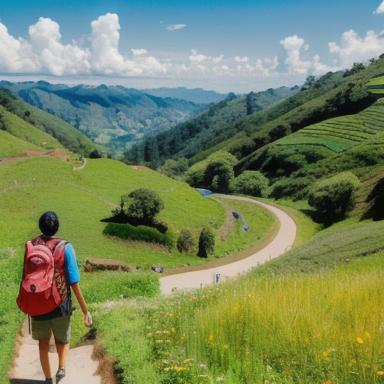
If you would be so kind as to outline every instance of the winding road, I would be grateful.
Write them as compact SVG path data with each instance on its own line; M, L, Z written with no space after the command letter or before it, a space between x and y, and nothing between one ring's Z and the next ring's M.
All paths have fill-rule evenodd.
M179 291L181 290L201 288L215 283L219 274L219 282L228 277L234 278L241 274L248 272L252 268L280 255L291 248L294 242L296 236L297 228L296 224L292 218L283 211L273 206L244 197L232 196L219 196L231 199L235 199L255 203L267 209L275 215L280 222L280 228L276 237L266 247L252 255L239 261L213 268L199 271L188 272L180 274L167 276L160 279L162 295L171 295L175 290Z
M264 248L258 252L242 260L218 267L199 271L167 276L160 279L162 295L171 295L175 289L180 290L201 288L213 284L216 275L220 273L220 281L227 277L234 277L247 272L252 268L282 254L291 247L295 239L297 230L296 224L290 216L281 210L270 205L243 197L227 196L222 197L247 201L263 206L274 214L280 222L280 228L276 237ZM18 338L18 350L14 362L14 366L9 373L11 384L32 384L43 383L43 375L38 357L38 346L28 333L26 322L24 328ZM69 352L67 361L68 373L61 383L101 384L101 378L97 370L97 362L91 358L93 346L89 345L71 349ZM49 355L52 363L52 367L56 367L58 363L54 345L52 343L52 351Z

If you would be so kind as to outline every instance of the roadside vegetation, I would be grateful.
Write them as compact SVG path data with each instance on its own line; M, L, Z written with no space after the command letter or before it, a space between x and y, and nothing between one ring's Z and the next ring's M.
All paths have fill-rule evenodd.
M353 230L337 231L315 236L309 245L298 248L257 268L245 277L189 293L182 293L170 298L158 298L154 301L137 301L138 310L120 301L114 308L97 307L97 325L102 343L118 360L118 369L126 383L141 383L145 376L148 383L211 383L219 381L232 384L249 383L328 383L382 383L384 372L383 346L384 338L384 320L381 308L383 298L382 281L384 274L384 252L375 250L384 248L380 234L384 228L381 222L358 226ZM121 324L122 334L117 338L111 323Z
M82 272L82 289L94 315L97 342L115 362L116 374L121 383L189 384L223 382L229 384L382 384L384 379L384 316L382 312L384 267L384 191L384 104L381 93L370 94L369 83L384 72L384 57L367 65L356 64L349 71L327 74L319 79L309 77L301 90L286 98L269 92L267 107L259 109L256 94L240 99L231 97L182 127L179 134L174 129L171 136L161 135L164 151L191 140L194 144L173 154L175 158L144 159L144 165L159 165L160 173L138 164L130 165L106 158L88 159L83 169L74 172L82 157L103 150L49 116L28 106L5 91L0 91L0 335L1 348L0 382L5 382L14 355L15 337L25 317L17 309L15 301L21 276L25 241L37 235L37 220L44 211L55 210L62 224L58 235L74 244L81 272L88 257L123 261L131 267L131 272L114 271L89 273ZM166 298L159 294L159 276L151 267L162 266L165 274L199 269L243 258L269 242L279 228L273 216L255 204L220 197L220 193L246 195L281 207L293 217L298 227L298 234L293 248L280 257L255 268L247 275L192 292L181 292ZM75 310L73 346L81 342L88 331L82 324L81 314ZM203 197L193 188L205 188L217 193L211 198ZM156 144L153 138L140 154L156 153ZM142 211L153 205L151 220ZM211 122L216 128L208 133ZM221 131L219 122L227 122Z

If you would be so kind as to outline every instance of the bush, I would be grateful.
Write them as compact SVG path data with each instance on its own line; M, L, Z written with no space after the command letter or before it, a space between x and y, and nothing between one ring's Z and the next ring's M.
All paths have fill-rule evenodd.
M235 179L235 192L242 194L249 195L257 197L266 197L268 189L269 181L263 174L257 171L245 171Z
M237 161L235 157L229 153L220 151L212 155L209 159L209 163L206 168L204 173L203 184L204 188L210 189L214 192L224 193L228 193L232 191L233 187L234 177L234 172L233 168Z
M201 232L199 237L198 250L197 256L204 258L206 258L211 254L214 252L215 240L213 233L208 230L207 228L203 228Z
M288 197L295 201L303 199L307 196L308 191L308 187L313 184L314 178L312 177L299 177L295 178L282 178L272 185L270 197L277 199L285 198Z
M121 196L120 207L116 208L112 211L113 217L102 221L125 224L126 223L136 226L144 225L155 228L160 232L164 234L168 229L167 224L163 222L158 222L155 217L164 207L163 200L153 191L143 188L132 191L130 194Z
M315 208L319 221L329 225L345 218L347 213L354 207L356 199L355 194L360 185L360 181L355 175L350 172L345 172L324 180L321 180L313 186L309 193L308 200L309 205Z
M171 247L174 247L174 238L169 232L165 234L160 233L159 231L153 228L142 226L137 227L127 224L108 223L103 232L103 234L107 235L114 236L124 239L134 240L139 241L144 241L150 243L155 243Z
M195 246L195 241L191 233L188 229L183 229L181 232L179 237L177 241L177 248L180 253L190 253L193 249Z
M145 188L141 188L133 191L127 196L132 200L127 210L127 215L130 217L142 220L144 222L153 222L155 217L164 207L163 201L155 192Z

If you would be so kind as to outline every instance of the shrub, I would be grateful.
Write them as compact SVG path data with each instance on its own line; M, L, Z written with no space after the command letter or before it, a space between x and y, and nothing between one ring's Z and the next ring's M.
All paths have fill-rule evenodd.
M198 250L197 256L204 258L206 258L211 254L214 252L215 240L213 233L206 228L203 228L201 232L199 237Z
M195 241L193 237L191 232L187 229L183 229L181 232L179 237L177 241L177 248L180 253L190 253L193 249L195 246Z
M134 240L139 241L144 241L150 243L155 243L171 247L174 247L174 239L172 235L168 232L164 234L153 228L142 226L137 227L127 224L108 223L103 232L103 234L114 236L124 239Z
M233 168L237 161L235 157L229 153L220 151L210 157L208 166L205 168L203 183L204 187L210 189L214 192L226 193L230 192L233 188L234 176L234 172Z
M127 196L132 200L127 210L127 215L130 217L139 219L145 222L153 222L156 215L164 208L164 204L162 199L155 192L145 188L141 188L133 191Z
M257 171L245 171L235 179L235 192L242 194L249 195L257 197L266 197L269 183L269 180L261 173Z
M319 221L320 221L328 225L341 220L346 217L346 214L355 206L355 194L360 185L360 181L355 175L350 172L344 172L333 177L317 182L309 192L308 201L309 205L315 208Z
M278 199L289 197L294 200L300 200L306 197L308 191L308 187L313 184L314 178L312 177L297 177L295 178L282 178L275 182L271 188L270 197Z

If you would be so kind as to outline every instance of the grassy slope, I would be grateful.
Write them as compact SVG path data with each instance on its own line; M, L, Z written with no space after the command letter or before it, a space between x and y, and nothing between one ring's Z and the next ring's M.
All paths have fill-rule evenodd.
M120 196L140 187L155 189L163 199L166 207L158 217L167 222L172 232L177 233L184 228L189 228L197 236L202 226L207 225L218 231L226 219L226 212L216 201L203 197L188 185L168 178L149 169L141 167L130 167L120 162L105 159L89 160L82 171L73 171L73 163L51 156L20 156L0 162L0 253L0 300L1 304L0 315L1 332L0 337L2 344L0 370L0 382L5 378L14 352L14 337L24 316L16 308L14 300L17 294L24 249L24 242L38 233L37 220L45 210L53 210L57 212L61 225L58 235L69 240L75 247L80 269L84 266L86 257L94 257L120 259L129 263L132 267L141 266L143 272L127 276L117 272L91 275L82 274L82 283L83 291L89 303L118 299L121 294L128 296L135 293L135 286L142 285L152 294L154 288L153 275L146 277L151 265L162 265L167 269L180 266L205 263L205 260L189 255L181 255L176 252L169 253L166 249L140 243L127 242L103 236L102 231L105 225L101 220L110 216L112 208L120 202ZM19 150L8 154L17 155L27 150L42 148L24 142L1 130L0 134L6 139L0 142L0 153L5 153L11 142L15 146L20 145ZM255 243L260 238L272 223L271 217L260 210L255 210L254 215L248 205L235 208L245 211L251 223L263 214L268 225L256 232ZM230 249L220 244L223 254L232 252L249 245L248 240L244 239L237 243L230 239ZM83 331L76 316L74 329L75 335L77 341ZM107 290L100 281L109 281Z
M17 97L8 91L0 88L0 105L12 114L17 116L24 121L32 125L41 131L45 132L54 137L66 148L76 153L87 156L96 149L102 152L107 150L101 146L95 144L89 139L75 128L62 120L24 102L21 98ZM15 120L15 117L8 117L10 121ZM22 137L28 141L34 140L30 138ZM7 124L4 124L7 131L8 129ZM17 125L22 125L19 121Z

